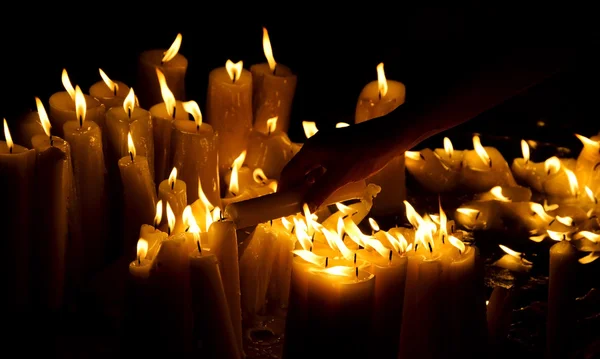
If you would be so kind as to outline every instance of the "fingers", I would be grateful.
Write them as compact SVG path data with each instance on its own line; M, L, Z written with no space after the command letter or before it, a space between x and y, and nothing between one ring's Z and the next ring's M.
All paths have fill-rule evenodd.
M282 171L279 183L279 192L290 188L294 188L304 184L306 175L313 170L321 166L319 159L319 157L311 153L307 148L303 148L289 161Z
M339 172L332 169L324 173L320 178L316 179L315 183L309 188L305 197L305 201L308 205L312 213L333 193L338 189L349 182L348 177L339 173Z

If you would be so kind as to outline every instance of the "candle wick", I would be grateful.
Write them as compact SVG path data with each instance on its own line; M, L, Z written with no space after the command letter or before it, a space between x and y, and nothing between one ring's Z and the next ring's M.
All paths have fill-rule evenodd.
M273 70L273 75L276 75L277 69L278 68L277 64L276 64Z
M232 83L235 84L236 80L236 74L234 71L232 79Z
M309 250L311 253L313 250L313 246L311 246Z
M167 233L169 237L171 234L171 229L169 225L167 228Z
M598 204L598 200L597 197L594 197L594 200L595 204Z
M314 243L315 234L314 232L311 238L311 243Z
M188 226L185 230L185 232L189 232L190 227Z
M557 220L555 218L551 220L549 224L550 225L551 225Z
M80 114L79 119L80 128L82 128L83 120L83 116L81 115Z
M141 258L138 254L137 258L138 260L138 265L141 265Z
M445 244L445 234L442 234L442 235L441 239L443 244Z
M430 253L432 253L432 247L431 243L428 243L428 245Z
M197 243L197 248L200 254L202 254L202 251L199 239L196 243Z
M382 96L381 90L378 91L378 96L379 100L381 100Z
M328 266L328 264L329 260L328 257L326 257L325 262L325 268L329 267Z
M355 267L355 274L357 281L358 279L358 275L359 271L358 267Z
M128 116L131 120L132 112L130 106L128 109Z
M421 154L423 153L419 153L420 158L423 160L425 160L425 157Z
M419 243L416 243L414 247L414 251L416 252L418 248Z
M53 137L51 133L49 136L50 146L53 146Z
M117 96L117 86L115 85L113 89L113 92L114 96Z
M171 183L171 190L174 190L175 182L177 180L173 180Z
M231 193L234 197L238 195L235 194L235 192L231 192Z
M391 249L389 252L389 261L391 265L392 260L393 252Z
M9 153L12 154L13 152L13 148L12 144L9 148Z
M451 233L454 233L455 230L454 223L451 227Z
M356 266L357 259L357 255L358 254L354 253L354 263Z
M566 240L566 234L563 233L563 241Z
M361 245L359 245L358 247L359 249L363 249L365 248Z
M459 248L458 251L461 256L462 254L462 252Z
M133 152L130 151L129 153L130 155L131 161L134 162L134 159Z
M477 220L479 217L481 213L482 212L478 211L476 216L475 219Z
M162 59L160 65L163 66L164 65L164 61Z
M492 168L492 160L490 157L489 162L489 167Z
M294 234L295 229L295 225L294 225L291 230L291 234Z
M273 225L273 221L271 218L270 223L271 228Z
M199 132L200 127L198 124L196 127L196 131Z
M177 107L175 106L173 107L173 111L172 118L175 119L176 117L176 113Z
M155 220L154 223L154 229L157 230L158 225L158 221Z

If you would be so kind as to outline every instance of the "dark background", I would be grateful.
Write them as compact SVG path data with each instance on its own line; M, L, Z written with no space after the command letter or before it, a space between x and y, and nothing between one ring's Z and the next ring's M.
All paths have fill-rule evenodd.
M53 92L63 91L60 76L63 67L67 69L73 84L79 84L85 91L99 79L99 66L112 78L134 86L138 54L147 49L168 48L179 31L184 35L180 51L189 61L187 80L188 99L195 99L203 109L209 70L223 65L227 59L243 60L246 68L255 63L265 61L262 49L262 26L268 27L276 61L291 67L299 77L290 133L293 140L300 141L304 138L300 124L302 120L316 120L318 127L332 126L341 119L351 122L358 94L365 84L376 79L376 65L383 60L388 78L405 82L407 89L407 98L426 97L429 90L451 82L476 65L520 48L553 47L573 48L585 54L571 71L510 102L456 129L453 133L481 132L485 134L532 138L578 145L571 134L577 131L589 136L595 134L600 127L596 125L599 71L595 50L598 45L598 32L595 12L568 2L558 4L526 2L494 1L490 2L453 2L447 5L399 2L390 3L370 2L342 5L277 3L253 3L251 9L231 3L225 9L206 4L187 5L170 2L129 6L119 3L54 4L46 8L18 5L3 9L0 23L1 79L0 116L6 117L13 127L20 113L35 108L34 95L46 101ZM438 135L428 143L440 147L442 142ZM539 119L549 125L542 128L534 126Z

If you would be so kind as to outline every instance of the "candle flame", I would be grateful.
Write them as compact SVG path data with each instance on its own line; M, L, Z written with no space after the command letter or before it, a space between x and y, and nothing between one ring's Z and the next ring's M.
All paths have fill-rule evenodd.
M235 194L239 193L239 171L243 164L246 156L246 149L233 161L231 172L229 188L230 193Z
M306 138L308 139L314 135L318 132L318 130L316 126L316 123L311 121L302 121L302 124Z
M299 256L300 257L307 262L314 264L320 267L324 267L326 258L322 256L317 255L314 253L310 251L306 250L302 249L304 250L293 250L292 253Z
M476 153L484 164L490 166L491 166L491 160L487 152L483 146L482 147L481 141L479 136L475 135L474 137L473 135L473 146Z
M12 137L10 133L6 119L4 117L3 121L4 127L4 134L6 143L10 153L12 153L13 147L14 147L14 143L12 139Z
M559 208L559 204L548 204L547 199L544 199L543 207L546 212L549 212L555 210Z
M189 114L191 114L196 124L196 127L199 128L202 124L203 118L199 106L196 101L190 100L192 101L183 102L182 105L185 111Z
M137 255L138 261L140 261L144 260L147 254L148 250L148 243L145 239L141 238L139 238L137 244Z
M377 65L377 77L379 93L379 98L385 97L388 91L388 85L384 70L384 64L383 62Z
M103 81L112 92L116 95L116 94L118 90L118 85L115 81L114 83L101 68L99 68L99 72L101 77Z
M529 205L531 210L540 217L543 221L547 223L551 222L551 221L555 218L547 214L546 210L541 204L533 202L530 202Z
M578 260L581 264L587 264L591 263L597 259L600 258L600 252L590 252L588 255L583 257Z
M405 151L405 157L415 161L421 159L421 155L419 151Z
M311 239L307 232L307 226L305 221L294 217L293 219L296 237L304 250L308 251L312 245Z
M506 253L516 258L521 258L522 254L522 253L515 251L501 244L498 246Z
M408 243L405 237L400 233L396 233L394 238L389 232L385 231L384 230L384 234L386 238L394 248L395 251L399 253L402 252L406 252L408 249Z
M184 209L184 210L182 214L182 220L184 224L187 229L187 232L194 233L200 233L201 231L193 215L192 207L188 204Z
M305 219L307 227L307 233L310 235L314 234L313 218L307 203L303 203L303 212Z
M221 214L222 212L220 207L215 207L212 211L212 222L216 222L220 220L221 220Z
M174 41L170 47L164 54L164 55L162 59L162 63L165 63L173 59L177 54L180 48L182 41L182 34L178 33Z
M156 68L156 72L158 79L160 87L161 94L166 107L167 112L169 116L173 117L175 113L176 104L176 100L173 93L169 88L167 84L166 78L163 73L160 69Z
M44 131L47 136L51 136L51 123L50 123L48 115L42 102L38 97L35 97L36 106L41 125L42 125Z
M131 87L128 93L128 94L124 100L123 105L124 112L127 113L130 118L133 113L135 107L136 101L136 97L134 92L133 87Z
M175 226L176 220L175 214L174 213L171 207L169 202L167 200L166 205L166 211L169 234L172 234Z
M449 158L451 158L454 152L454 150L453 145L451 141L448 137L444 137L443 142L444 150L446 154Z
M415 229L419 228L424 222L424 218L420 216L414 208L408 201L404 200L403 202L405 206L406 210L406 215L409 222Z
M449 237L448 235L448 239L450 243L450 244L457 248L460 252L464 252L466 247L465 246L464 242L463 242L458 238L454 236L450 235Z
M169 187L173 188L176 182L178 172L176 167L173 167L173 168L168 178L168 181Z
M490 192L493 196L495 200L503 202L511 202L511 199L503 195L502 187L500 186L494 186L490 191Z
M547 233L548 235L552 240L557 241L570 240L570 233L568 232L562 232L550 230L548 228Z
M594 243L598 243L600 240L600 234L595 233L588 231L581 231L577 233L584 238L585 238Z
M522 139L521 141L521 145L522 153L525 163L526 163L529 161L530 157L530 148L527 142L528 141L526 141Z
M572 226L574 221L572 217L568 216L563 217L558 215L555 217L557 221L565 225L566 226Z
M253 180L258 184L263 184L268 179L266 175L262 169L260 168L256 168L253 172Z
M592 190L587 186L585 186L585 191L588 197L592 202L597 203L598 203L598 201Z
M549 175L551 174L555 174L560 170L562 165L561 162L558 157L554 156L548 158L544 163L545 172Z
M337 234L330 230L317 223L321 232L325 237L328 244L331 248L340 252L345 259L350 260L353 258L354 254L345 244Z
M278 116L274 116L276 117L271 118L266 121L269 134L275 131L277 126Z
M156 227L160 224L162 220L163 208L163 204L162 200L159 200L156 205L156 209L154 221L154 226Z
M68 94L69 94L72 100L75 101L75 90L71 83L66 69L63 68L62 72L61 79L63 86Z
M80 127L81 127L86 117L87 106L85 97L79 86L76 86L75 91L75 97L76 117L80 123Z
M351 126L347 123L343 122L339 122L336 124L336 128L341 128L348 127Z
M132 159L136 157L136 150L132 137L131 132L128 132L128 150Z
M340 202L338 202L335 204L338 211L339 211L344 215L348 215L352 214L354 210L350 207Z
M242 73L243 69L243 61L239 61L235 63L228 59L225 64L226 70L229 76L232 81L232 83L234 83L238 80Z
M565 168L564 170L567 176L570 192L573 196L577 196L579 192L579 187L577 178L573 171L569 169Z
M207 210L208 211L210 211L214 209L215 208L213 204L209 201L204 192L202 188L202 186L200 178L198 178L198 194L199 198Z
M274 58L271 44L269 36L267 29L263 26L263 50L266 58L268 62L270 68L272 72L276 72L275 71L277 64Z
M373 218L369 217L368 220L370 225L372 229L372 230L376 232L380 230L380 228L378 224Z
M535 235L529 237L530 240L535 242L538 243L543 241L547 236L547 234L545 233L535 236Z
M287 231L290 233L293 227L293 223L289 221L286 217L282 217L281 220L282 224Z
M355 268L353 267L341 266L333 266L335 267L331 267L324 269L322 269L310 268L309 271L317 273L323 273L336 276L349 277L351 277L355 275Z
M597 151L600 150L600 143L596 141L591 140L591 139L581 135L577 134L575 136L581 141L585 148L586 147L591 147Z
M371 236L368 236L361 232L359 228L350 217L346 217L348 218L343 219L344 223L344 230L350 239L358 245L364 247L368 247L370 239L375 239Z
M441 203L441 199L440 198L438 199L439 205L439 215L440 213L439 220L439 226L440 230L439 231L439 235L440 239L443 239L448 236L447 229L447 217L445 212L442 207ZM431 216L433 220L433 218L431 215L430 218Z

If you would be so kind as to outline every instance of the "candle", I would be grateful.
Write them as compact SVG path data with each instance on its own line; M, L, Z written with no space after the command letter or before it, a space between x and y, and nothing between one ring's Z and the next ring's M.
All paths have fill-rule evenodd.
M55 128L55 135L66 138L64 131L64 126L68 121L78 121L75 87L74 89L67 74L66 68L62 70L62 83L66 91L54 93L49 99L50 111L49 115L52 126ZM104 131L106 108L97 100L90 96L81 94L85 97L86 115L86 121L90 121L95 122Z
M277 129L278 117L274 117L267 120L267 125L268 131L266 134L258 130L254 130L250 133L248 141L248 150L246 159L246 163L250 169L261 168L265 173L267 177L278 179L282 171L285 166L293 156L292 149L292 144L286 133Z
M219 135L220 140L219 153L219 161L222 173L227 170L237 155L247 148L247 140L252 124L252 75L248 70L244 70L242 61L235 63L228 59L225 66L210 71L207 96L207 115L208 121Z
M230 316L217 257L212 253L201 249L199 233L194 233L196 240L197 248L189 254L190 277L194 328L194 341L201 350L202 357L213 358L235 359L240 358L240 351Z
M550 254L548 296L548 312L546 328L547 330L546 334L547 354L548 358L564 358L569 356L571 346L574 342L575 315L574 311L576 295L574 288L577 276L577 250L570 241L563 240L553 245L550 250Z
M174 120L173 125L173 134L171 147L173 152L173 166L179 169L181 179L188 184L187 195L190 202L198 200L198 182L202 182L205 195L214 206L220 206L220 185L218 169L218 146L220 139L211 126L202 122L202 116L198 104L193 101L181 103L185 111L193 116L194 121L184 120Z
M240 154L233 162L229 171L225 174L224 178L224 182L227 187L230 193L229 188L231 185L232 176L233 177L237 178L237 184L238 188L237 192L244 192L255 184L253 176L253 171L247 166L243 165L246 158L247 151L245 150L240 153Z
M106 114L106 125L108 137L109 152L111 159L111 163L117 163L120 158L128 156L129 152L127 139L130 132L138 154L147 158L149 166L152 176L154 176L154 141L151 114L147 111L135 106L135 95L132 87L122 105L108 110Z
M497 286L493 290L487 305L487 310L486 314L488 326L488 334L489 342L493 349L497 349L501 348L502 344L506 340L511 323L512 312L514 307L515 293L514 289L508 289L503 287Z
M107 195L105 185L105 179L106 171L104 163L103 142L101 129L97 123L88 120L86 100L78 85L75 90L75 98L76 112L71 121L65 122L63 130L66 141L70 143L72 151L74 182L81 209L80 211L82 238L84 238L84 264L88 270L93 271L104 264L105 244L107 236L106 227L108 223L107 219Z
M501 257L500 259L493 263L493 265L510 270L514 272L529 272L533 265L533 263L524 258L523 254L515 251L503 245L498 245L506 254Z
M362 89L357 102L355 116L355 123L359 123L388 114L405 102L405 87L403 83L396 81L386 79L384 68L384 64L380 63L377 67L377 81L373 81L369 83ZM374 215L396 214L401 213L405 209L401 202L406 198L405 175L405 159L402 154L398 154L381 170L367 179L367 183L373 183L381 186L381 194L379 199L374 203L373 212Z
M177 179L178 172L176 167L174 167L168 179L161 182L158 189L158 199L168 203L175 218L175 223L173 233L179 233L184 231L185 229L182 216L187 203L186 182Z
M543 192L543 179L545 179L547 171L544 163L535 163L530 160L530 148L528 142L524 140L521 140L521 145L523 158L516 158L513 162L511 168L513 173L517 179L539 192Z
M499 229L504 225L501 217L501 209L496 201L475 201L464 204L456 210L454 218L458 224L469 230L480 230Z
M574 171L577 175L578 183L583 187L588 186L594 191L599 188L598 181L600 177L597 172L598 167L598 163L600 163L600 136L595 136L589 138L576 134L576 137L583 143L583 147L578 157Z
M68 236L68 202L72 185L71 157L70 144L60 138L52 136L50 131L51 127L47 114L40 99L35 97L40 122L46 134L36 136L30 140L37 154L35 212L37 234L33 236L31 245L33 250L32 267L38 269L33 273L34 283L38 290L35 294L39 305L45 309L56 310L61 307L65 286L65 271Z
M434 152L429 149L424 149L420 151L407 151L404 153L406 161L406 167L408 171L419 183L422 187L431 192L436 193L448 192L454 190L458 186L460 179L460 172L446 165Z
M243 353L242 334L242 324L240 289L240 277L238 255L238 247L236 231L236 227L232 221L223 220L213 222L208 231L209 248L215 255L219 261L219 266L229 309L238 347Z
M253 101L254 129L262 133L269 133L276 131L287 132L289 127L291 109L297 81L297 78L288 67L275 61L269 36L267 29L263 26L263 50L268 63L254 64L250 69L252 75L253 89ZM278 117L278 121L275 129L271 128L267 121L274 117Z
M177 34L176 38L168 50L151 50L145 51L139 56L138 71L138 88L142 90L139 95L141 105L145 108L149 108L161 102L162 100L159 84L155 75L157 70L164 74L169 87L177 99L181 100L185 100L186 96L185 89L185 77L187 69L188 61L184 56L178 53L182 42L182 34Z
M483 192L488 190L495 186L515 186L516 184L509 167L506 161L500 152L495 147L482 147L480 139L476 134L473 138L474 150L469 151L465 151L464 155L462 171L462 185L471 191L476 192Z
M23 311L28 304L29 266L29 255L30 251L29 242L31 226L34 222L31 217L31 204L36 158L36 151L14 144L5 118L4 118L4 131L5 141L0 142L0 168L2 169L0 177L3 201L10 206L10 210L3 213L3 250L6 254L6 258L2 262L2 280L6 283L4 301L7 307L19 313Z
M173 94L167 85L165 75L158 69L156 69L156 74L159 83L162 96L164 102L155 105L150 108L153 123L155 158L155 175L156 181L160 181L167 177L169 172L172 167L171 162L172 158L171 151L173 120L189 120L189 116L183 107L183 103L176 100Z
M118 107L122 105L130 90L130 88L123 82L111 80L104 71L100 67L99 72L102 80L97 82L89 88L89 93L90 95L104 105L107 110L113 107Z
M158 211L153 225L144 224L140 227L139 238L142 238L147 241L148 245L147 256L150 260L155 257L162 242L168 238L168 234L158 229L158 223L160 223L162 211L162 206L163 204L160 200L157 204L157 212L160 207L160 214Z
M451 141L448 137L444 137L443 142L443 149L439 148L434 149L434 152L441 161L441 162L454 171L460 171L462 167L462 163L464 155L464 151L454 150L453 145Z
M291 232L294 226L294 223L284 217L273 222L272 228L275 232L276 237L275 254L275 258L272 267L272 274L269 286L268 300L275 303L276 308L287 309L289 300L290 288L290 280L292 268L293 256L292 252L295 246L296 238Z
M578 196L580 188L576 175L574 171L576 166L575 160L559 159L554 156L545 161L545 171L547 176L543 184L543 189L545 193L551 196L559 198L573 198Z
M122 158L118 161L125 197L125 228L124 247L125 253L129 253L133 251L138 229L143 224L153 223L157 199L155 185L150 173L148 162L146 158L141 156L137 156L131 133L128 133L128 139L129 155Z
M37 112L33 111L25 114L19 121L19 128L18 137L13 134L16 142L21 143L28 148L32 147L31 139L38 135L44 135L46 134L43 127L41 125L39 116Z

